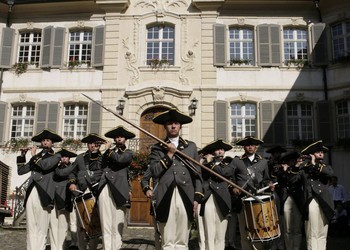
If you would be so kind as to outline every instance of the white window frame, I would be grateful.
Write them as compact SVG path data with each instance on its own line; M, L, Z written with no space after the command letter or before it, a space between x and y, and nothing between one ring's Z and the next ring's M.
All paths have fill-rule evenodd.
M350 100L345 100L343 101L337 102L336 107L336 113L337 129L338 137L339 139L350 138ZM340 106L340 105L343 105L342 110Z
M334 60L340 59L344 57L350 56L350 20L348 21L335 24L331 27L332 41L332 46L333 56ZM338 26L341 30L335 30ZM339 46L343 46L344 47L339 47ZM337 33L335 32L338 31Z
M308 33L306 29L298 28L292 28L286 27L283 31L283 52L284 60L285 64L287 64L291 61L299 60L304 61L308 61ZM286 37L286 32L291 32L292 38L288 37ZM286 44L291 44L290 48L294 51L291 52L287 46L286 45ZM300 52L300 43L303 47ZM301 35L300 32L304 32Z
M231 141L246 137L247 136L256 136L257 134L257 104L252 102L241 103L233 102L230 105L230 131ZM248 124L249 126L248 121L254 120L254 124L255 130L251 130L247 132L246 127ZM234 120L240 120L241 122L241 127L240 131L241 135L238 135L238 130L236 127L234 130L234 126L239 126L239 122L234 124ZM239 107L240 113L239 115L235 114L232 113L234 113L233 108L237 105L241 107ZM254 114L248 114L248 110L247 107L249 106L254 107Z
M67 60L68 64L69 64L73 62L81 64L82 63L91 64L92 56L92 49L93 31L89 29L90 30L72 30L69 32L68 53ZM84 53L84 46L90 47L89 48L85 50L89 52L85 53ZM76 36L72 35L78 33L76 37L79 39L77 40L71 40ZM77 46L79 48L74 48Z
M42 33L41 31L23 31L19 33L18 44L17 61L18 63L22 63L27 62L33 64L39 64L40 60ZM29 38L28 36L29 41L21 41L24 40L29 33ZM28 47L27 51L24 50L24 47ZM27 55L23 54L27 53Z
M255 63L255 58L254 29L249 27L244 27L242 28L233 26L229 28L229 51L230 65L234 64L243 65L254 65ZM239 56L234 56L235 53L231 53L232 47L234 43L239 43ZM234 30L238 30L239 35L238 33L239 38L231 38L231 31L233 31ZM243 46L246 44L251 44L251 50L249 53L244 51L245 47ZM245 37L245 32L250 30L251 34L251 38L249 38ZM250 47L247 47L247 51L248 49Z
M64 105L63 116L63 136L67 138L68 138L80 139L87 135L88 127L88 105L86 104L75 104L69 103ZM74 113L72 114L67 114L67 112L72 112ZM67 110L68 107L71 108L70 111ZM81 112L84 114L79 114L79 112ZM73 122L74 123L69 123L69 122ZM85 127L85 129L81 128Z
M34 134L35 112L35 105L33 104L21 105L23 104L13 104L11 108L11 124L10 139L15 138L21 137L24 138L31 138ZM14 126L19 127L19 131L13 131ZM17 113L22 113L19 115L15 115L15 111ZM22 124L18 125L18 122ZM17 111L14 110L16 109Z

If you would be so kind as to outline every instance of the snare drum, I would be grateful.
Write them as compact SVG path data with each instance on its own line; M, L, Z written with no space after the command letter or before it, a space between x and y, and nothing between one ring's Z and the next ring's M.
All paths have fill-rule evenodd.
M261 241L269 241L277 238L281 235L276 205L275 201L273 196L265 195L260 196L256 196L264 203L261 203L253 198L243 198L244 210L245 217L248 230L248 236L252 242Z
M96 200L93 194L90 192L77 197L74 200L74 205L76 209L80 221L80 225L85 233L85 238L88 239L96 238L102 235L100 221L98 208L95 204Z

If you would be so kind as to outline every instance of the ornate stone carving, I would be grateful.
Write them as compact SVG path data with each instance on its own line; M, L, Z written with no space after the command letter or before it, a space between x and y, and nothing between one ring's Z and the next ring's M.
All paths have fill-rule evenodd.
M135 66L135 65L137 61L136 55L131 51L128 38L122 40L124 48L127 50L124 57L126 61L127 69L127 70L131 72L130 80L129 81L129 85L134 85L138 82L140 73L138 67Z
M162 14L172 8L188 7L189 4L188 4L186 0L141 0L137 2L136 2L134 6L135 7L139 6L142 8L150 8L157 14Z
M32 22L27 22L27 29L30 30L34 29L34 23Z
M162 102L164 99L165 93L165 89L160 87L156 87L152 89L153 100L155 103Z
M239 94L240 98L240 99L242 102L246 102L248 98L247 99L247 94L245 93L240 92Z
M19 97L19 102L21 103L25 103L27 100L27 95L25 94L20 94Z
M305 95L304 97L304 93L299 92L297 93L296 94L296 100L299 101L304 101Z
M83 20L79 20L78 22L77 20L77 26L81 28L85 27L85 22Z
M73 99L75 102L79 102L81 95L76 93L74 94L73 95Z
M245 25L245 19L243 18L239 18L237 19L238 25Z

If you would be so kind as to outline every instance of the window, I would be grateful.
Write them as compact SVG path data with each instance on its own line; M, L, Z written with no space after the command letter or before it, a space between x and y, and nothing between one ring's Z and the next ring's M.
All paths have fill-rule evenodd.
M91 63L91 59L92 37L92 31L72 31L69 35L69 43L68 48L69 46L68 59L69 65L76 63L86 63L90 64Z
M332 34L333 47L334 59L336 60L350 55L350 21L340 23L332 26L331 30Z
M234 139L242 138L246 136L256 136L256 105L251 103L232 103L230 109L231 107L231 138Z
M147 47L147 65L152 65L156 63L174 65L174 28L169 26L152 26L147 29L147 41L146 39Z
M287 127L288 139L290 143L294 140L313 140L314 136L313 131L313 109L312 104L306 103L287 103Z
M39 32L22 32L19 37L18 61L19 62L28 62L38 64L40 60L41 39L41 33Z
M11 132L10 137L12 138L16 138L20 137L29 138L33 136L34 126L35 105L13 105L11 115L12 113L11 120Z
M229 31L230 60L230 64L254 64L254 55L253 38L254 34L252 29L242 28L230 28Z
M337 119L338 138L350 138L350 100L346 100L348 101L342 101L337 103L336 109Z
M83 104L70 104L64 106L63 127L64 125L63 132L63 136L67 138L73 138L80 139L86 135L87 133L87 126L88 106Z
M291 61L299 60L306 61L308 60L308 48L307 43L308 45L307 36L307 32L306 30L298 29L284 29L283 33L284 45L284 55L285 63L287 63Z

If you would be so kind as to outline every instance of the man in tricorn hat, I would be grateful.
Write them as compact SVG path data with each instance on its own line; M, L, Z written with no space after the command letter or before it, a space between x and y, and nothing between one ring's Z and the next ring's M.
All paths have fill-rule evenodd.
M97 134L91 133L85 137L81 140L83 143L87 143L88 150L85 152L77 156L73 164L73 171L69 176L69 180L70 184L69 189L73 192L77 192L87 193L91 192L93 195L97 195L98 186L100 179L102 175L102 155L100 151L100 146L106 142L106 140ZM82 230L78 230L78 239L79 249L87 249L87 244L82 234ZM98 244L98 238L94 238L89 240L88 244L90 249L96 249ZM80 220L78 220L78 225L80 224ZM96 209L96 203L94 209Z
M36 151L38 146L33 146L31 149L31 153L32 157L27 164L25 155L27 150L22 151L21 155L17 157L18 174L21 175L31 172L25 198L24 205L26 209L27 242L27 249L31 250L44 249L46 246L47 234L50 224L50 213L54 206L55 185L53 185L53 178L54 172L61 158L61 154L55 154L52 148L53 143L62 141L61 137L55 133L47 129L45 129L38 134L32 137L32 141L40 143L42 149L38 154Z
M269 185L272 192L274 189L269 174L267 160L256 154L257 146L263 144L263 141L253 137L254 136L247 136L236 143L236 145L243 146L245 153L240 157L235 157L231 163L234 169L234 173L232 178L235 183L242 188L252 193L254 193L263 186ZM238 218L239 220L239 227L241 238L241 243L242 249L248 250L249 249L254 249L255 246L257 249L261 249L264 247L262 243L257 243L253 246L251 241L248 238L248 234L246 222L244 212L241 208L236 208L237 212L239 212ZM233 188L233 193L237 196L242 198L242 192L237 188Z
M128 180L128 169L133 157L133 152L126 148L125 143L127 139L135 138L135 134L131 132L122 126L119 126L105 133L105 136L114 140L115 147L112 148L112 142L109 141L105 144L106 150L103 156L103 173L99 185L99 197L98 201L104 248L105 250L120 249L122 245L122 236L125 220L126 211L130 206L130 199L129 195L130 191L130 186Z
M205 248L209 250L223 250L225 247L225 235L228 223L228 218L231 213L231 197L227 183L216 176L205 170L202 170L203 183L204 197L201 205L200 214L203 218L205 243ZM230 178L233 173L233 168L230 164L233 158L229 157L224 157L225 152L233 148L229 143L228 143L221 139L219 139L206 145L202 150L204 153L204 160L203 164L225 178Z
M163 124L167 135L165 139L167 145L163 145L159 143L152 146L150 161L150 169L152 173L152 177L158 180L158 186L154 193L156 214L156 218L159 223L162 240L162 249L188 249L189 236L191 225L198 208L198 204L203 196L202 186L200 178L201 171L198 167L181 158L176 152L178 150L197 161L199 160L196 144L194 142L188 141L179 136L182 125L192 122L192 118L180 112L176 109L171 109L156 116L152 121L158 124Z
M303 168L304 173L305 199L306 197L305 226L305 230L307 242L307 246L308 250L315 249L321 250L326 248L328 228L328 225L334 214L334 206L332 198L327 185L329 179L333 174L333 170L331 166L327 165L323 162L324 154L328 152L328 148L324 146L322 140L319 140L311 144L301 151L301 154L310 157L309 161Z

